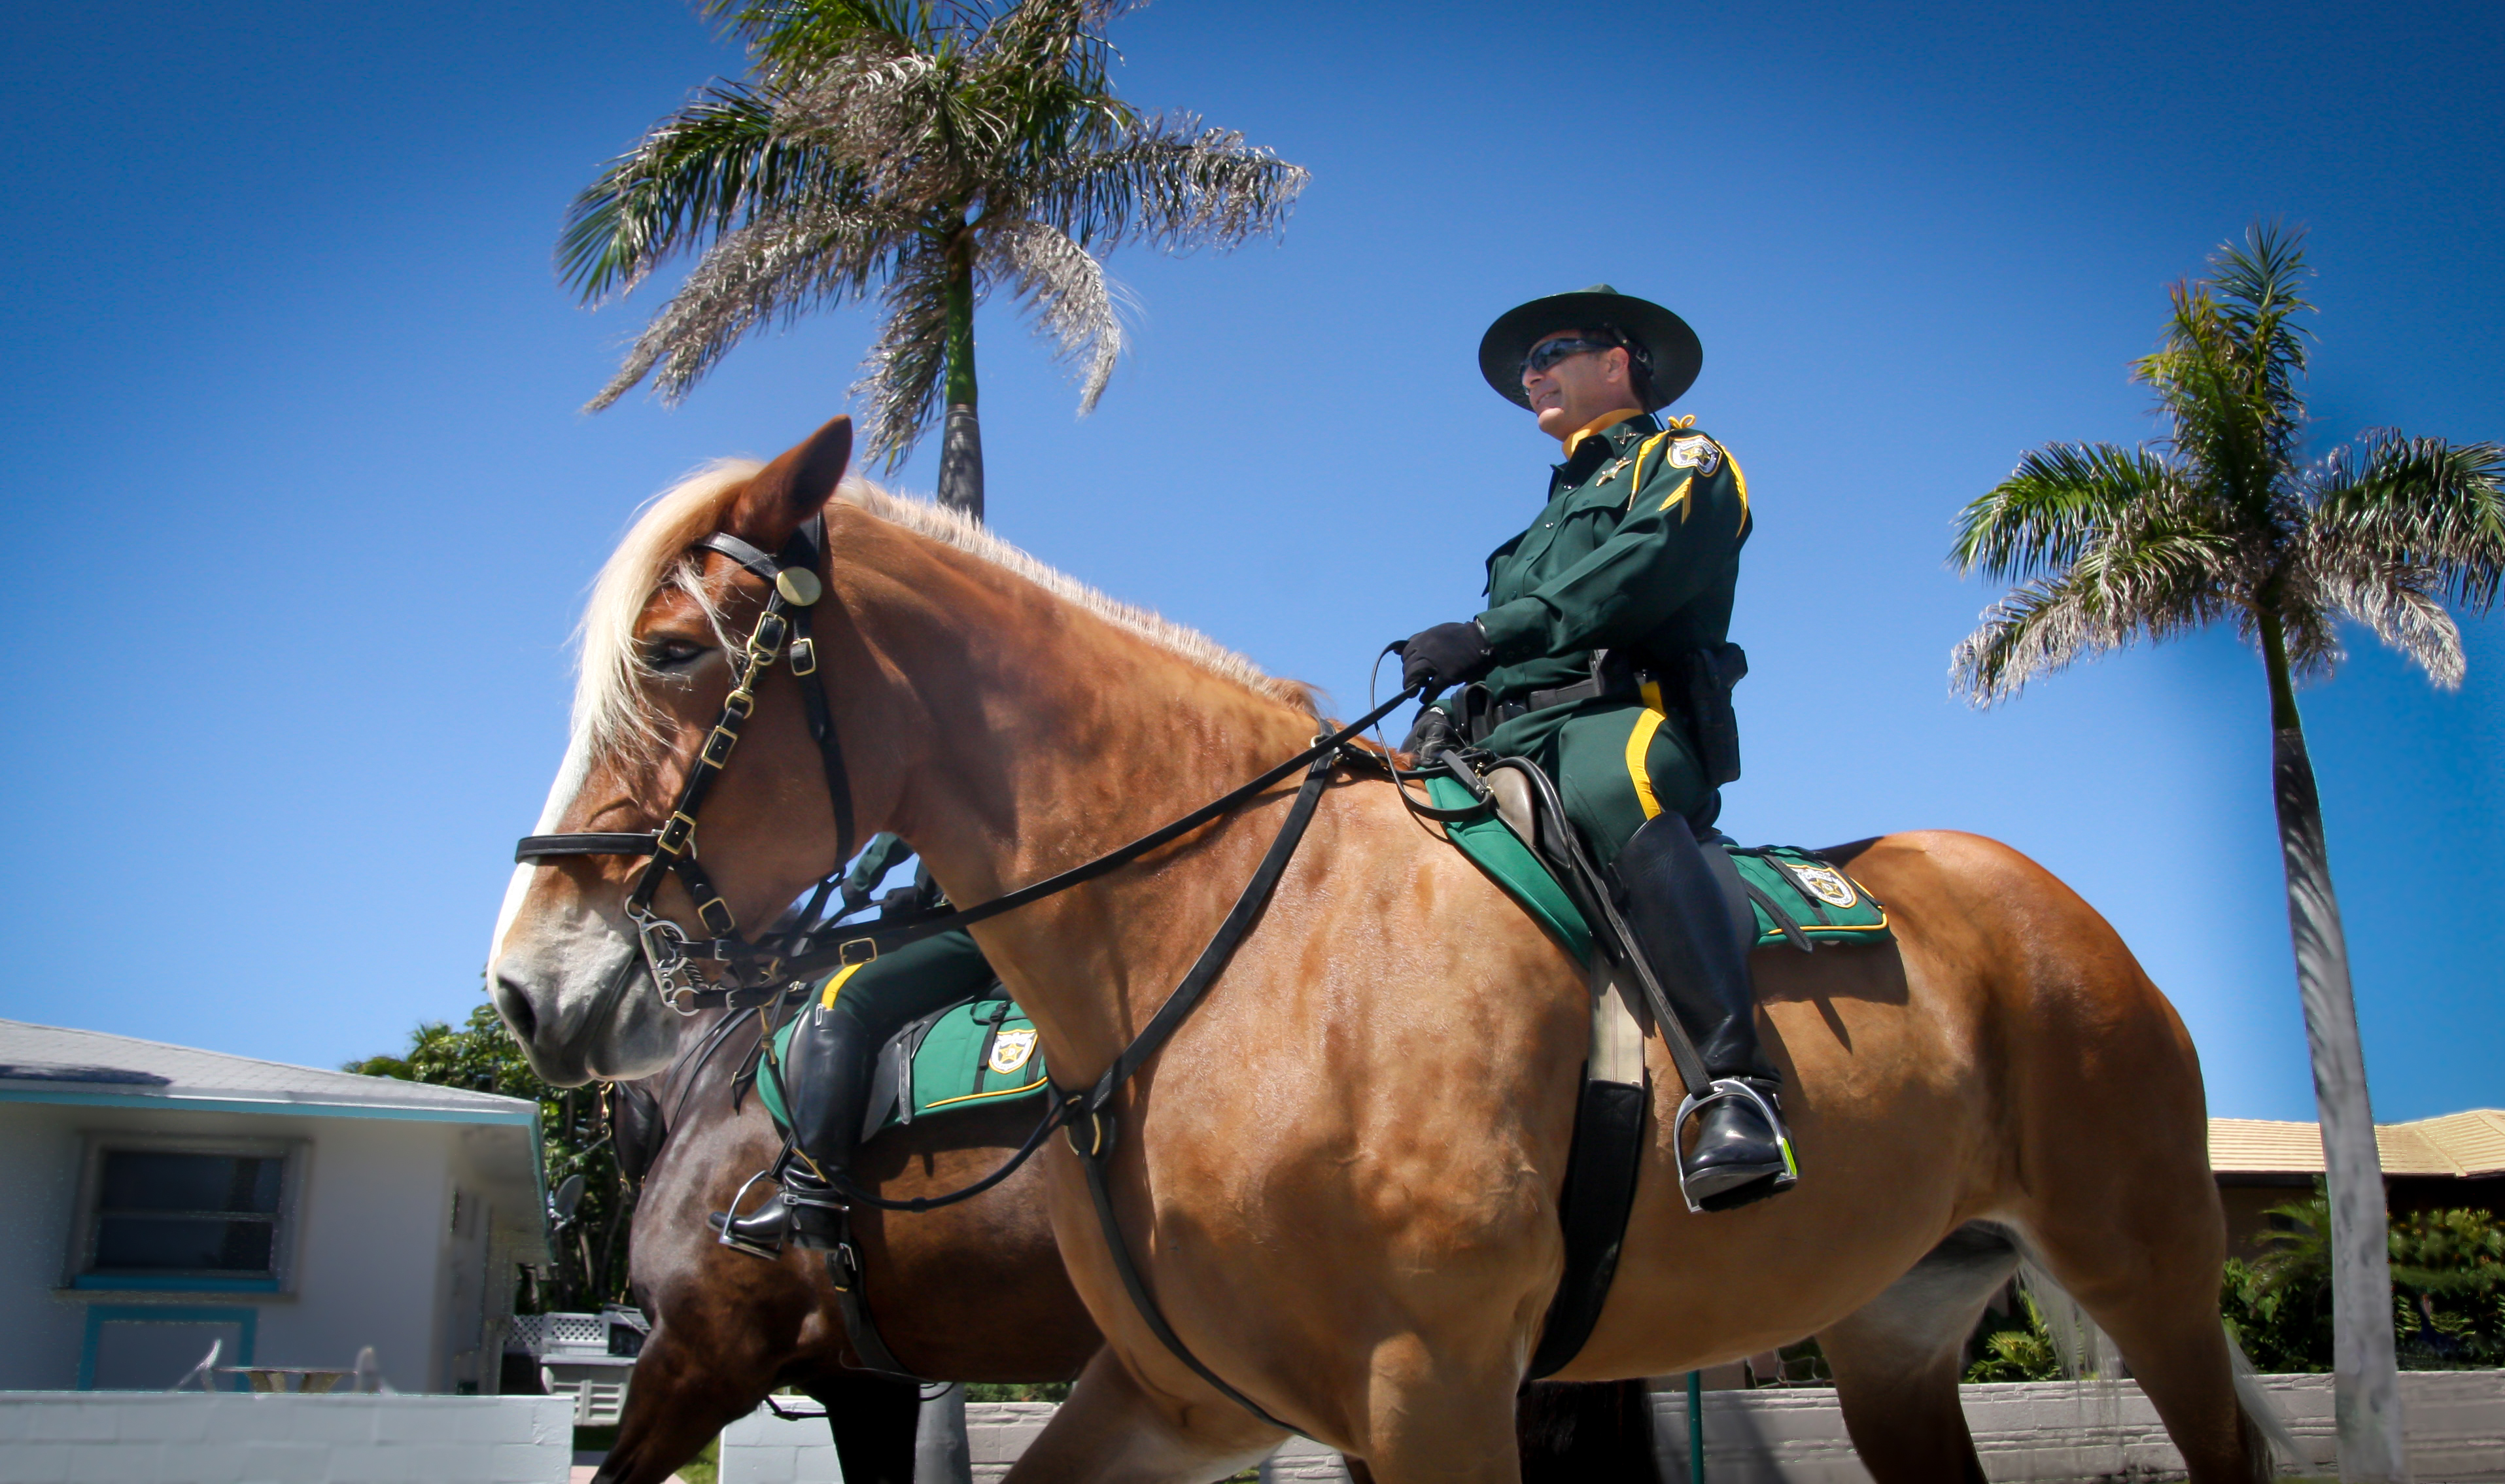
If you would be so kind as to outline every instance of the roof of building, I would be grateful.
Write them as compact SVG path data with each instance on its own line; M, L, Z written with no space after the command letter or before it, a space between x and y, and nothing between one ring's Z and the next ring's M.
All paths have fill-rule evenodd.
M2480 1109L2403 1123L2379 1124L2376 1132L2384 1175L2476 1178L2505 1175L2505 1110ZM2316 1174L2325 1170L2319 1127L2315 1122L2210 1118L2208 1139L2211 1167L2218 1174Z
M528 1125L537 1115L537 1105L530 1100L405 1080L292 1065L95 1032L0 1019L0 1102L66 1103L127 1108L174 1104L232 1111Z

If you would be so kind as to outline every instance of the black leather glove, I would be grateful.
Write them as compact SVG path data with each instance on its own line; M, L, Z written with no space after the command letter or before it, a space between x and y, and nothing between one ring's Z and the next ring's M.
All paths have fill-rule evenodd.
M1441 750L1454 744L1455 738L1454 724L1447 712L1429 705L1421 709L1400 750L1425 761Z
M1485 633L1475 619L1436 625L1421 631L1406 640L1402 650L1402 680L1404 688L1415 688L1430 680L1446 685L1464 684L1486 675L1493 667L1493 652Z

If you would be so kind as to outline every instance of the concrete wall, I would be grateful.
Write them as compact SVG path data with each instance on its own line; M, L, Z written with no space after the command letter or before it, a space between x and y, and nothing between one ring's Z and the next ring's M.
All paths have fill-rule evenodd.
M373 1346L387 1380L404 1392L448 1391L467 1381L492 1392L511 1276L483 1270L488 1250L509 1252L511 1243L482 1241L479 1232L512 1223L481 1195L471 1198L479 1226L450 1229L454 1188L486 1189L475 1145L486 1130L452 1122L96 1108L0 1103L0 1390L75 1389L91 1305L122 1313L210 1309L250 1314L253 1364L347 1366L364 1346ZM302 1141L287 1283L280 1293L64 1290L88 1134Z
M1967 1386L1961 1391L1964 1409L1990 1480L2056 1484L2122 1476L2149 1480L2183 1477L2181 1463L2137 1387L2041 1383ZM1802 1388L1709 1393L1705 1398L1707 1475L1711 1484L1871 1484L1850 1444L1832 1389ZM2405 1373L2403 1380L2413 1468L2420 1484L2485 1484L2505 1480L2505 1372ZM720 1484L829 1484L840 1477L825 1422L785 1422L760 1411L724 1431ZM967 1417L975 1480L997 1481L1049 1420L1055 1408L1044 1403L970 1403ZM2306 1467L2327 1473L2337 1457L2328 1376L2264 1377L2307 1453ZM1265 1484L1345 1484L1349 1476L1331 1449L1292 1437L1261 1467ZM1687 1429L1684 1394L1663 1392L1655 1396L1656 1443L1666 1480L1679 1484L1687 1478Z
M572 1413L563 1398L381 1396L292 1396L71 1393L0 1393L0 1484L67 1484L73 1480L109 1480L116 1484L370 1484L460 1480L477 1484L565 1484L572 1457Z

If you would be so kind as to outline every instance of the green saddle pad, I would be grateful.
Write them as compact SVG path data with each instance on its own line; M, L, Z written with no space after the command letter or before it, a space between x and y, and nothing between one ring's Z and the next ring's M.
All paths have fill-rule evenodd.
M1885 907L1843 871L1802 848L1770 846L1746 849L1725 846L1740 873L1766 900L1752 900L1760 946L1784 941L1792 935L1769 908L1769 901L1800 935L1800 944L1888 941L1892 936ZM1492 815L1479 821L1446 825L1447 836L1579 960L1589 963L1592 933L1582 914L1548 866L1509 828ZM1430 803L1439 808L1464 808L1475 801L1459 781L1437 775L1427 780Z
M934 1019L911 1049L910 1099L914 1119L1041 1094L1047 1086L1045 1061L1034 1025L1011 1001L989 998L952 1007ZM777 1078L770 1075L758 1078L759 1095L778 1126L788 1126L788 1113ZM778 1067L798 1020L797 1016L775 1035ZM883 1128L904 1123L903 1097L897 1098Z

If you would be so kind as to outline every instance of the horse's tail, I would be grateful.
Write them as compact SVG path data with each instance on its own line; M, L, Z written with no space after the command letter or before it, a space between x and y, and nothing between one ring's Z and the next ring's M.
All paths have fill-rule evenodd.
M2119 1411L2121 1367L2114 1344L2043 1265L2023 1236L2004 1227L2020 1252L2020 1278L2042 1318L2066 1375L2096 1388L2099 1413L2112 1420L2118 1455L2121 1447ZM2250 1484L2272 1484L2279 1466L2301 1468L2307 1460L2284 1414L2229 1328L2226 1332L2244 1456L2251 1466Z
M2228 1339L2247 1456L2256 1460L2255 1484L2268 1484L2276 1472L2270 1461L2276 1457L2280 1466L2301 1471L2309 1462L2275 1396L2266 1388L2231 1328Z

